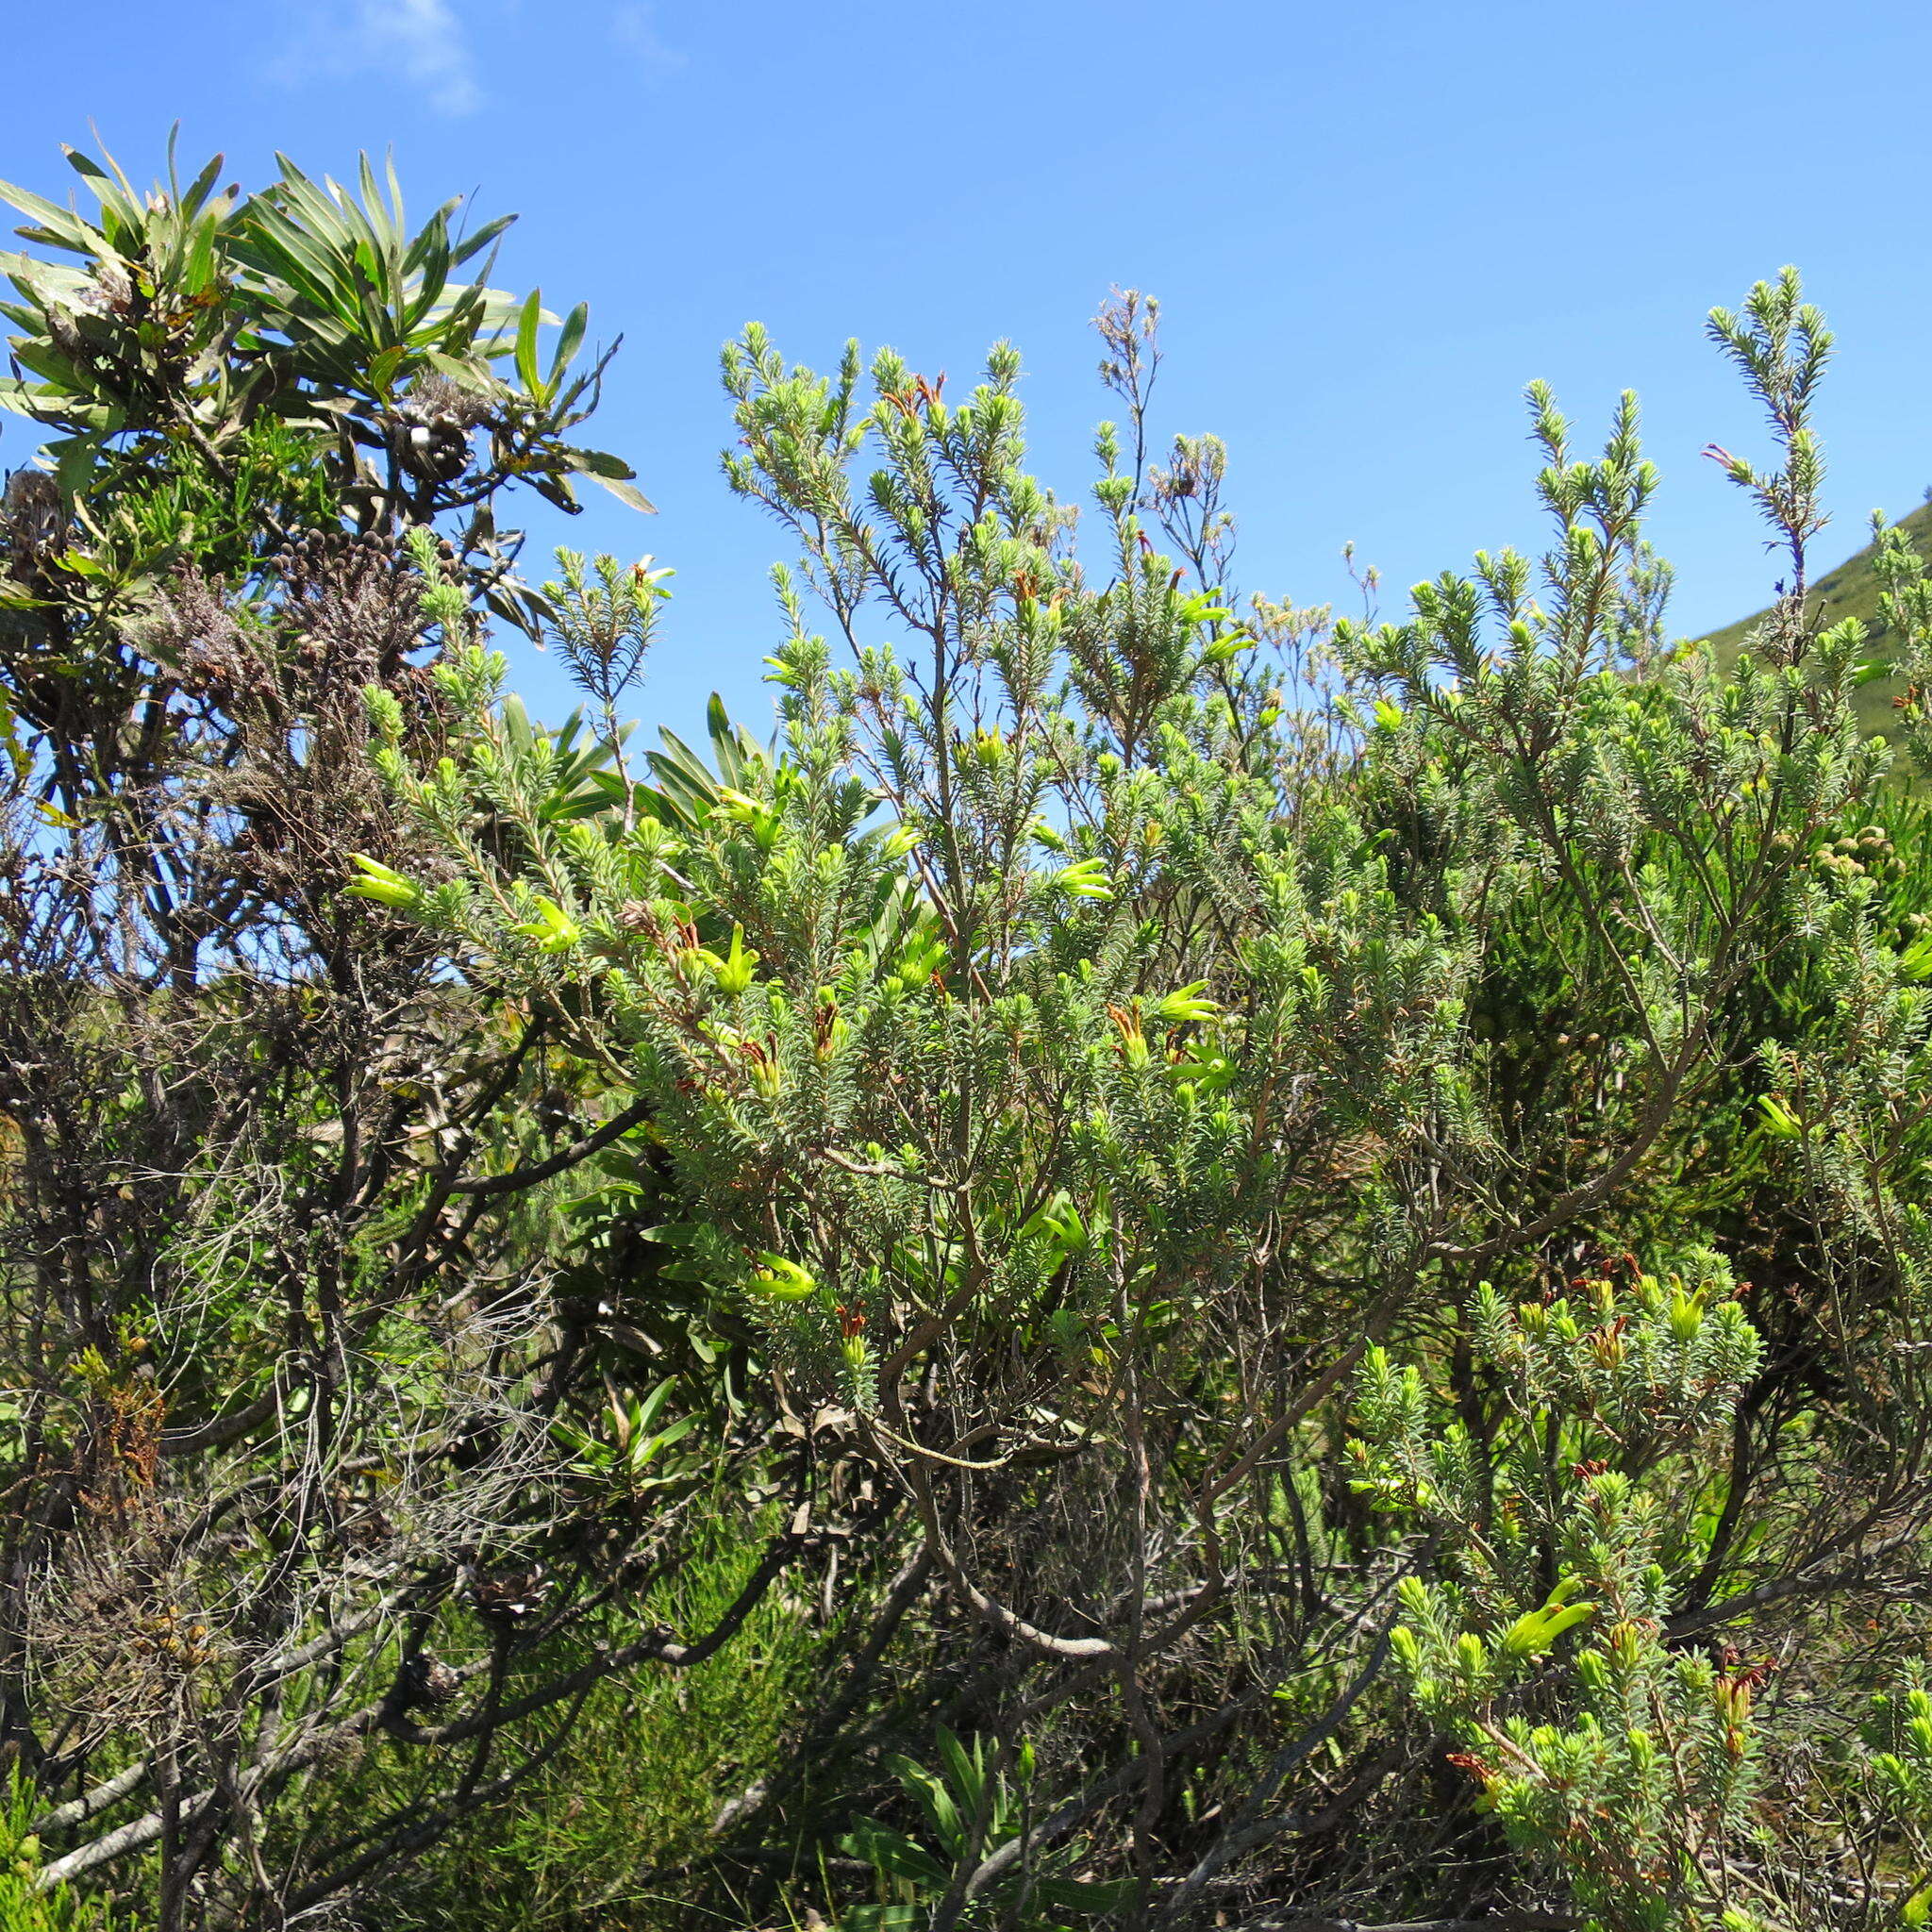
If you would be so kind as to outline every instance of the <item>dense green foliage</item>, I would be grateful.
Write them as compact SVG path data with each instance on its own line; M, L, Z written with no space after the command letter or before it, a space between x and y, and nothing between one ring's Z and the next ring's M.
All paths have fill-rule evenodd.
M44 456L8 486L0 671L10 713L0 1026L8 1561L0 1569L0 1719L20 1782L3 1906L25 1924L604 1926L1526 1928L1724 1932L1919 1925L1932 1916L1932 1688L1925 1684L1932 1318L1932 863L1924 811L1857 710L1881 643L1900 671L1895 732L1921 762L1932 744L1932 589L1908 530L1880 530L1868 565L1885 628L1822 610L1805 577L1823 464L1812 416L1830 341L1790 271L1709 326L1771 423L1768 458L1723 458L1787 558L1780 598L1730 658L1671 644L1633 399L1588 456L1541 384L1528 391L1545 546L1416 586L1401 621L1343 623L1237 591L1219 441L1152 442L1157 310L1123 294L1098 319L1116 412L1082 513L1028 473L1011 348L960 398L888 351L814 373L751 328L724 352L731 486L782 531L771 740L713 709L707 745L626 746L621 714L655 639L663 572L561 553L553 581L525 584L497 506L623 467L561 441L594 401L578 311L541 356L541 305L458 283L447 209L412 237L391 184L134 193L89 162L97 224L32 200L8 312ZM546 729L507 692L491 612L553 639L590 711Z

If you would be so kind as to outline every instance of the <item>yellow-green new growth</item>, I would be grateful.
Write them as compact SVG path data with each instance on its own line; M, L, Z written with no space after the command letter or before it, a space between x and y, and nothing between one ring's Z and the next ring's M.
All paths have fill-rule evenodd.
M582 927L555 902L547 898L539 898L537 916L515 926L517 932L536 941L540 951L560 954L583 938Z
M352 862L358 868L358 874L345 890L349 895L362 897L399 910L412 910L422 900L421 889L404 875L384 863L363 854L351 854Z

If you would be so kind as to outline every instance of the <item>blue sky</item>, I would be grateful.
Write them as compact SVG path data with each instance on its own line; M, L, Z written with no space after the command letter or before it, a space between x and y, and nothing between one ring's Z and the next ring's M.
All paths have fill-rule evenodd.
M646 519L601 502L573 525L530 518L538 540L656 556L678 572L641 713L691 730L710 689L762 721L759 660L779 636L765 573L786 551L778 530L727 494L717 465L730 425L714 375L719 342L756 317L791 358L824 364L852 334L963 384L995 338L1022 345L1039 470L1064 495L1085 489L1092 424L1104 411L1088 318L1113 282L1156 291L1167 314L1158 432L1217 430L1230 441L1241 585L1304 602L1352 600L1341 545L1382 569L1391 609L1406 585L1491 545L1537 540L1519 391L1545 375L1582 431L1600 424L1620 387L1638 389L1665 488L1652 534L1680 570L1675 628L1707 628L1763 603L1774 573L1745 503L1696 452L1712 440L1758 453L1762 427L1700 334L1705 310L1794 260L1840 335L1824 415L1836 524L1819 542L1824 562L1854 549L1872 508L1903 513L1932 482L1932 255L1923 217L1932 139L1932 9L1907 4L1466 5L998 0L955 8L855 0L724 6L661 0L219 0L172 8L100 0L83 11L10 8L0 177L65 195L58 144L99 134L134 173L151 171L177 117L188 159L224 149L235 179L258 183L278 146L312 172L343 173L359 148L391 149L418 205L474 189L482 213L521 210L498 280L591 304L593 331L625 336L596 440L627 455L662 513ZM514 677L547 710L567 703L554 664L513 643ZM24 427L7 425L0 466L26 459Z

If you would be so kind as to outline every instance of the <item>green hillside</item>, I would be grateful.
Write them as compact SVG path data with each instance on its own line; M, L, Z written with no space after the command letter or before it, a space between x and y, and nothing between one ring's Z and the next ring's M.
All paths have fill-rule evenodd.
M1876 655L1888 655L1890 647L1879 608L1879 590L1872 566L1872 550L1869 544L1820 578L1813 585L1826 622L1837 623L1851 615L1864 619ZM1864 687L1858 693L1858 709L1874 731L1889 731L1892 712L1891 700L1900 688L1895 680L1884 679ZM1724 664L1733 661L1745 637L1767 614L1761 611L1709 635L1707 640ZM1932 560L1932 503L1926 503L1898 521L1923 554Z

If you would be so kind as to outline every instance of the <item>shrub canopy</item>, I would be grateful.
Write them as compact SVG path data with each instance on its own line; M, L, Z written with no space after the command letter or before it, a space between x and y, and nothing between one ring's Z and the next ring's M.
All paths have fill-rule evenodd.
M1921 1924L1932 1894L1932 1716L1925 1649L1932 870L1907 758L1926 755L1932 589L1906 535L1875 535L1890 659L1807 591L1822 463L1811 414L1831 340L1790 270L1708 325L1770 420L1767 458L1719 456L1784 548L1784 590L1732 670L1670 639L1633 398L1587 455L1543 385L1527 392L1547 545L1416 586L1400 621L1341 621L1239 591L1219 441L1152 441L1156 306L1117 294L1099 318L1116 410L1081 514L1027 472L1013 350L955 399L891 352L798 368L755 326L724 351L729 479L783 534L772 739L712 710L708 745L626 746L622 710L654 643L666 573L561 553L554 581L525 582L498 504L630 473L564 440L596 401L584 322L457 278L498 231L408 230L394 181L215 192L220 167L147 197L79 157L97 220L24 195L10 402L47 432L7 492L0 665L9 720L0 1032L8 1504L0 1710L23 1784L21 1908L185 1925L628 1924L812 1913L848 1927L1421 1924L1718 1932ZM545 728L507 695L491 614L555 641L591 710ZM1860 728L1855 694L1900 674L1897 750Z

